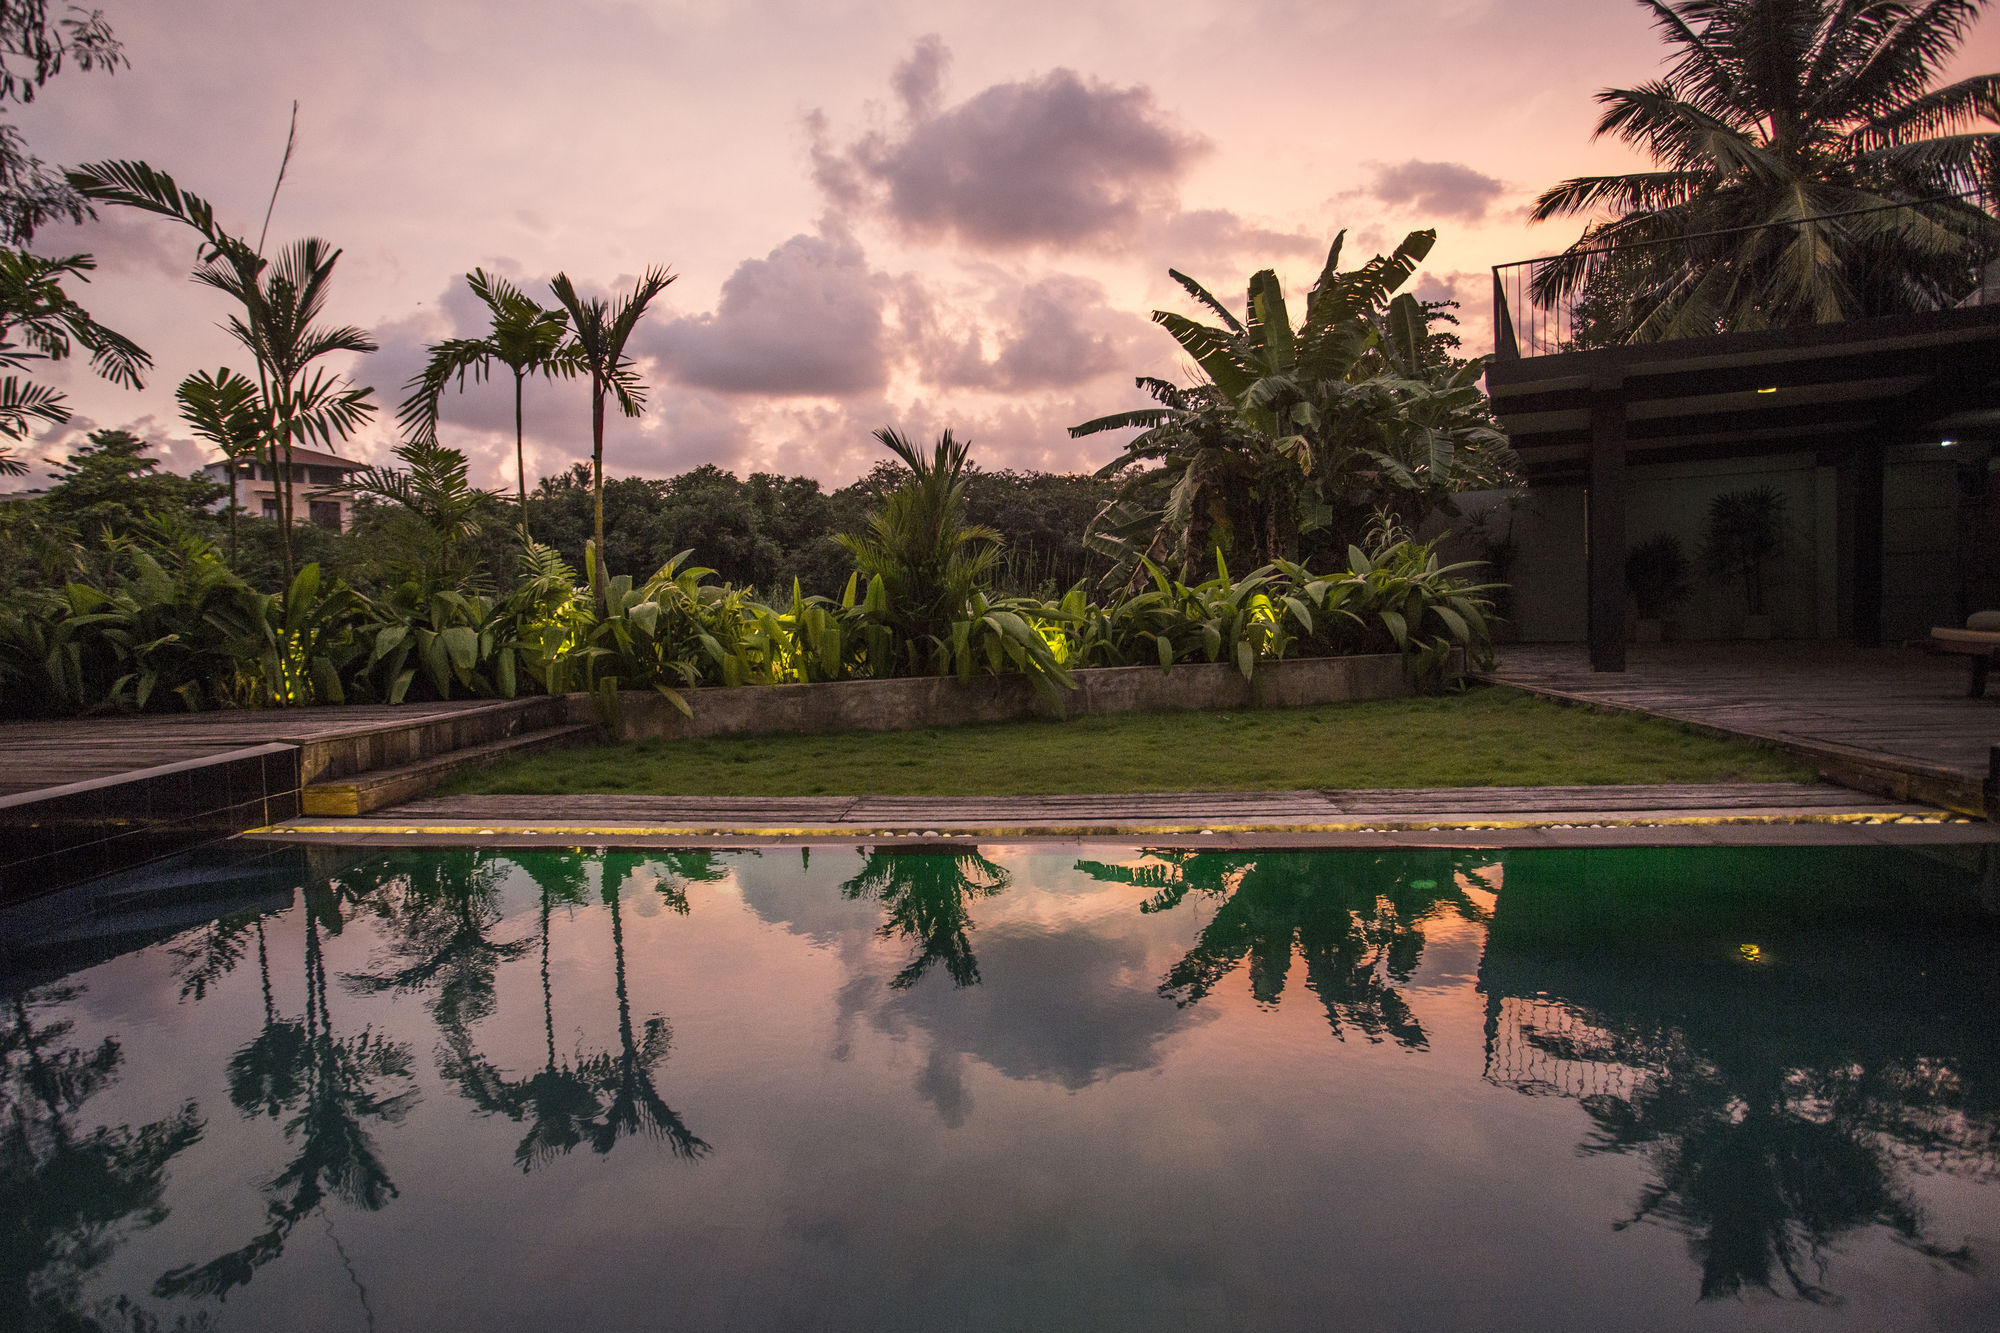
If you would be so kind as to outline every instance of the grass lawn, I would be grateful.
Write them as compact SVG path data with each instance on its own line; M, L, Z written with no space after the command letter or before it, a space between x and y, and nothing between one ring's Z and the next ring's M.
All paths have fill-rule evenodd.
M1292 710L1130 714L913 731L643 742L559 751L512 761L461 777L446 792L505 794L623 793L718 796L921 795L955 796L1286 789L1811 780L1813 771L1782 755L1697 734L1655 719L1560 706L1517 691L1479 686L1462 695L1327 705Z

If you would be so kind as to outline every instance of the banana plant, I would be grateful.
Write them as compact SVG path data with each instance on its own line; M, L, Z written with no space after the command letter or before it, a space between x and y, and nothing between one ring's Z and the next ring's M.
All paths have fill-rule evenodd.
M1338 268L1345 234L1335 237L1297 327L1275 270L1262 270L1251 278L1241 320L1203 285L1175 269L1170 275L1220 323L1208 324L1170 310L1152 315L1194 361L1205 381L1186 390L1149 377L1137 382L1160 406L1098 418L1071 428L1073 438L1116 429L1141 429L1098 475L1126 474L1119 490L1094 522L1087 542L1113 559L1112 586L1135 587L1144 579L1140 557L1169 563L1183 577L1215 546L1263 562L1339 550L1372 511L1389 504L1413 525L1433 511L1450 510L1454 493L1510 480L1515 461L1476 384L1484 363L1452 367L1430 352L1429 313L1413 296L1396 294L1435 244L1435 231L1414 231L1392 252L1345 273Z

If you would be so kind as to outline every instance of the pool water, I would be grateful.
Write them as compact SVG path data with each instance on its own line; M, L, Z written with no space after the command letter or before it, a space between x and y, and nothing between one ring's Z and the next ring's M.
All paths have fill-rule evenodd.
M243 854L199 882L14 946L0 975L0 1326L33 1328L714 1329L1959 1329L2000 1327L2000 876L1991 848L1783 848L1617 851L1195 852L1041 846L690 853L309 849Z

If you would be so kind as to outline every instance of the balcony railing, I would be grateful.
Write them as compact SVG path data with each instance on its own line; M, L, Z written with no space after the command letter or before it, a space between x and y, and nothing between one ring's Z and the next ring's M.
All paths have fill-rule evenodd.
M1880 279L1892 265L1850 267L1846 305L1851 317L2000 302L2000 225L1981 190L1784 221L1575 251L1493 267L1496 356L1505 361L1635 342L1655 341L1827 321L1824 314L1804 309L1766 310L1752 303L1715 301L1717 291L1745 283L1755 288L1764 269L1795 259L1802 229L1817 228L1816 243L1845 254L1864 253L1870 241L1897 230L1906 244L1936 243L1936 251L1918 273L1894 265L1901 276L1867 291L1853 291L1856 267L1862 283ZM1914 227L1884 227L1898 213L1907 214Z

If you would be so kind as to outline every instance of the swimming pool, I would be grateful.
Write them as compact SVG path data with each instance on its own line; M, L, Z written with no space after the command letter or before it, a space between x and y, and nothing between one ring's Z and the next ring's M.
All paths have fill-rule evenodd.
M230 855L189 884L135 895L9 955L0 1020L0 1308L32 1310L26 1327L133 1327L139 1317L247 1328L1956 1328L2000 1326L2000 877L1990 848L1790 848L1368 852L1185 851L1031 846L669 853L297 848Z

